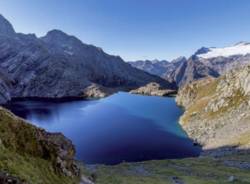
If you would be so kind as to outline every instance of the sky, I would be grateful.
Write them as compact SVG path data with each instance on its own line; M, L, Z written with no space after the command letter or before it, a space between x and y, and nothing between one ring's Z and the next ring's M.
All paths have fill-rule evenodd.
M124 60L128 61L150 59L161 59L171 60L182 55L188 57L192 54L199 48L203 46L210 47L221 47L234 44L240 41L250 41L250 0L0 0L0 13L10 21L17 32L28 33L34 33L38 36L43 36L50 30L55 29L59 29L69 34L76 36L85 43L94 45L103 48L107 53L121 56Z

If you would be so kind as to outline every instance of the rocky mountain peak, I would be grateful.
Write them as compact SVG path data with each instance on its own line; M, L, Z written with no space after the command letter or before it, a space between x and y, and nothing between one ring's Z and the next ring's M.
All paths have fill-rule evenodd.
M177 63L186 61L187 60L186 57L182 56L181 56L177 58L172 60L171 62L173 63Z
M206 47L202 47L196 51L194 55L197 55L204 54L210 51L210 49Z
M236 44L236 45L224 47L218 48L212 48L212 47L207 50L207 51L203 49L201 52L196 53L197 56L201 58L206 59L216 58L223 57L225 58L235 56L244 56L250 54L250 44L246 42L240 42ZM204 53L203 50L205 51Z
M65 53L69 55L73 55L76 53L80 53L81 48L86 47L87 47L87 45L82 43L82 41L77 38L66 33L60 30L55 29L50 31L45 35L46 36L39 38L43 41L50 47L50 51L53 52L61 52Z
M153 59L155 60L151 60L152 65L153 64L162 63L168 63L168 61L167 60L163 60Z
M15 31L13 27L10 22L6 19L0 14L0 35L11 36L16 33L15 32Z
M46 37L66 37L70 36L66 33L58 29L55 29L48 31L46 35Z
M161 62L157 59L154 59L150 62L155 63Z
M69 38L73 38L75 37L71 36L64 32L60 30L55 29L53 30L52 30L48 32L47 33L44 37L40 38L43 40L47 42L66 42L64 41L71 39Z
M41 37L42 40L48 43L52 43L60 46L61 45L67 44L73 46L73 45L78 46L83 45L83 42L79 39L74 36L68 34L60 30L56 29L50 31L43 37ZM85 43L84 45L86 45Z

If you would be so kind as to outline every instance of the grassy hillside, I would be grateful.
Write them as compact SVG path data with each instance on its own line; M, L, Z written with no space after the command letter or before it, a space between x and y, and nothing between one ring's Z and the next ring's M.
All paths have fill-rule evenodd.
M58 165L60 163L55 161L55 158L58 158L59 151L57 145L53 141L45 139L52 139L51 135L47 133L43 134L45 131L37 128L23 121L22 119L18 118L6 110L0 107L0 173L5 172L11 175L16 177L25 182L35 184L73 184L78 183L79 177L74 175L72 171L71 176L67 176L67 174L61 171L62 167ZM64 168L70 170L69 166ZM69 162L66 159L65 162Z

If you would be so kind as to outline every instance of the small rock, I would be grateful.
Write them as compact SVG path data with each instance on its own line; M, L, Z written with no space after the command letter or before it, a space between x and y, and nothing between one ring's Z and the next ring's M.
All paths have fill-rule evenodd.
M94 182L93 182L84 176L82 176L81 179L80 184L94 184Z
M185 184L179 177L175 176L173 176L172 178L171 176L172 182L174 184Z
M236 181L236 180L235 176L231 176L228 178L228 182L232 182Z

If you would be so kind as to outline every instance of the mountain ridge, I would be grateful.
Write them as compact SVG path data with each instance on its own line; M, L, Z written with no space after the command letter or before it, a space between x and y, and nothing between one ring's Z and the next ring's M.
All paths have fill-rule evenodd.
M0 17L0 23L4 23L6 29L2 30L4 34L0 34L0 69L4 71L14 81L6 89L1 91L0 103L4 103L11 99L2 97L10 95L10 98L24 98L28 97L45 98L83 97L87 97L87 94L92 94L91 97L103 97L120 90L129 91L146 85L152 82L159 83L162 88L176 89L176 85L158 77L132 67L123 61L120 57L107 54L101 49L92 45L87 45L77 38L67 34L60 30L51 30L44 36L39 38L32 34L27 34L17 33L4 30L12 30L12 26L4 17ZM2 86L6 86L5 82L1 80ZM86 91L86 89L95 90L91 92ZM94 88L90 87L88 86L95 86Z
M217 78L219 76L224 74L232 69L246 65L250 63L250 43L246 42L238 42L232 46L220 48L212 47L202 47L195 52L192 56L187 59L181 59L178 64L174 65L173 66L173 62L167 63L163 66L161 66L161 72L154 72L158 69L156 65L148 63L141 61L135 62L129 62L132 66L154 74L159 76L167 80L175 82L180 88L186 84L199 79L207 77L213 77ZM201 68L198 71L197 68Z
M1 24L0 29L0 35L13 36L15 33L15 31L13 27L9 22L8 20L3 17L4 16L0 14L0 26Z

